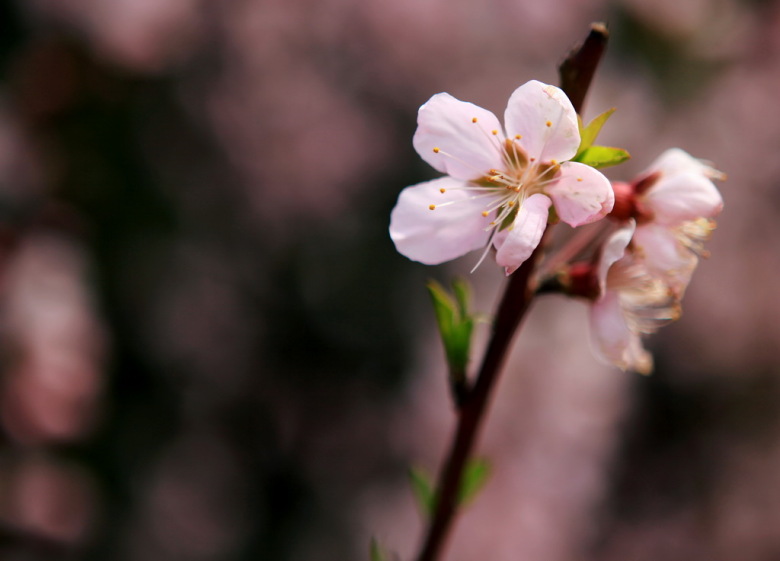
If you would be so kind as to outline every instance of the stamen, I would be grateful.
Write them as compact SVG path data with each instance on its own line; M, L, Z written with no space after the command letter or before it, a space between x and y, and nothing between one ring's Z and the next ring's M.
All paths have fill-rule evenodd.
M446 189L444 188L440 188L440 193L444 194L446 191Z
M439 153L440 151L441 150L437 147L434 147L433 150L434 153Z
M548 127L551 127L552 126L552 122L548 120L546 123L547 128Z
M486 257L492 245L492 241L495 235L495 230L491 234L486 245L485 249L482 254L480 258L476 264L469 273L473 273L482 263Z
M472 123L477 123L478 120L477 117L473 117L472 119Z
M436 205L432 204L427 208L432 211L436 209Z

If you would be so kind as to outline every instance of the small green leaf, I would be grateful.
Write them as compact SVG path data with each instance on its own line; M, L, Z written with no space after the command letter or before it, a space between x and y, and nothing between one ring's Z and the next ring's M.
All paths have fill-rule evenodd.
M611 115L615 112L616 108L611 108L593 119L586 127L583 127L582 119L578 115L578 123L580 131L581 141L577 153L575 157L575 161L579 161L576 158L586 150L592 146L601 130L604 125Z
M370 561L390 561L391 559L385 548L381 545L377 539L372 537L370 544Z
M462 506L466 506L475 498L477 494L484 486L490 473L490 463L485 459L473 459L466 465L461 483L458 502Z
M626 150L618 148L602 146L590 146L572 160L578 162L597 168L603 168L619 164L629 159L630 155Z
M461 318L466 318L469 314L469 309L471 297L471 288L468 282L461 278L457 278L452 282L455 298L458 304L458 308Z
M465 280L457 280L453 282L453 288L454 296L448 293L438 282L431 280L427 286L433 302L438 326L442 339L449 368L451 380L454 387L461 387L465 382L467 364L469 360L471 339L474 325L474 319L469 311L470 301L470 289Z
M430 474L421 468L410 468L409 474L412 490L419 507L424 515L429 518L432 516L435 505L435 493L432 480Z

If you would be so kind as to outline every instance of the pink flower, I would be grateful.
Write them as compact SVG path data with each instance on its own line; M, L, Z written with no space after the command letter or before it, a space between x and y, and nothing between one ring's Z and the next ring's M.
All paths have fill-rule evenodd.
M704 253L703 243L708 240L715 225L713 218L719 214L723 206L723 199L711 179L725 179L724 174L677 148L666 151L631 184L614 184L617 200L612 216L619 218L633 217L638 221L632 244L643 255L648 269L654 274L664 278L681 297L700 258Z
M635 232L635 223L631 219L628 225L612 234L604 244L596 272L599 288L599 295L592 304L590 312L591 335L597 355L624 370L631 370L646 374L652 371L652 357L643 347L641 337L654 332L664 325L681 317L679 299L672 288L660 278L650 272L641 256L630 249L629 244Z
M439 264L485 246L497 248L496 259L509 275L528 258L540 242L553 206L558 217L573 227L599 220L612 210L614 197L610 183L601 173L586 165L567 161L574 157L580 144L576 111L560 88L532 80L518 88L510 97L504 117L505 129L493 113L444 93L436 94L419 109L417 130L413 142L416 150L425 161L448 176L408 187L403 190L391 215L390 234L398 251L409 258L427 264Z

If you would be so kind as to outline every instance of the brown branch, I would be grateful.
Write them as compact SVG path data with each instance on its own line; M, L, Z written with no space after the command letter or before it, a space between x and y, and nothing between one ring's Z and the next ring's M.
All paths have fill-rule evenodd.
M462 475L473 448L485 415L491 394L507 356L511 342L534 296L529 283L544 242L544 237L536 250L509 279L497 311L492 334L474 385L466 394L459 409L458 425L445 463L442 468L437 489L435 507L426 536L417 561L434 561L438 559L443 549L458 507L458 499ZM581 46L573 50L560 66L561 86L571 100L577 112L581 111L585 96L606 45L608 34L603 24L593 24L590 33Z

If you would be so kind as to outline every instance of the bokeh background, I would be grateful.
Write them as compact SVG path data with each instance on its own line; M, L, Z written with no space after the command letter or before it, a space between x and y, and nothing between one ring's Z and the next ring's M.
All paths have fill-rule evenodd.
M688 294L683 319L651 339L657 373L647 378L599 365L590 355L585 304L554 297L540 298L528 319L497 392L479 451L493 460L491 481L457 526L447 557L453 561L779 560L780 554L780 157L780 3L756 0L547 0L0 0L0 558L4 560L229 561L345 561L366 559L371 535L408 560L419 541L422 523L405 480L409 464L436 470L453 423L441 354L423 281L467 273L475 258L431 269L396 255L387 234L389 213L401 188L436 175L411 149L417 106L441 90L501 113L512 89L531 78L556 83L556 65L596 20L608 22L613 38L586 105L586 118L618 106L601 139L630 150L634 160L608 174L627 181L668 146L711 160L730 177L722 186L727 208ZM479 309L490 312L504 278L498 268L487 263L471 276Z

